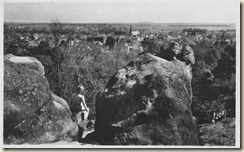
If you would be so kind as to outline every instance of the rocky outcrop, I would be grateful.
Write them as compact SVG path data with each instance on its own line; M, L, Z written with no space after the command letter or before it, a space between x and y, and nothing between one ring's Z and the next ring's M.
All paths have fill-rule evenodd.
M183 62L187 65L191 66L195 64L195 60L194 53L193 49L189 46L188 45L182 46L178 43L177 42L173 42L168 46L162 46L160 51L156 56L160 57L169 61L171 61L177 59Z
M55 104L57 108L61 110L63 110L67 112L68 112L68 113L71 117L71 111L67 102L62 98L58 96L52 92L51 93L52 100L54 104L54 106Z
M184 46L181 52L182 52L178 57L178 59L184 62L185 62L186 65L190 65L191 66L195 64L195 60L194 53L193 49L189 46Z
M172 42L169 46L163 46L160 48L160 52L156 55L158 56L169 61L171 61L175 59L176 59L176 57L180 55L181 53L182 55L182 46L176 42Z
M77 137L78 128L77 127L70 118L70 111L68 106L65 100L57 96L50 91L48 82L43 73L42 66L36 62L25 62L20 56L15 58L22 62L14 62L5 57L4 60L4 144L20 144L24 143L31 144L36 144L47 143L62 140L66 140L71 141ZM26 60L29 57L25 57ZM35 58L31 58L35 60Z
M28 66L30 68L34 69L38 71L44 75L45 73L44 68L40 61L33 57L25 56L16 56L12 54L8 54L4 56L4 60L5 59L14 63L16 63Z
M112 145L117 144L122 145L126 144L137 145L198 145L198 131L197 126L192 117L191 104L192 100L191 75L187 65L177 59L170 61L145 53L138 58L131 62L125 67L117 72L110 80L107 85L105 91L97 95L96 104L96 115L95 132L87 136L85 140L90 141L94 140L101 144Z

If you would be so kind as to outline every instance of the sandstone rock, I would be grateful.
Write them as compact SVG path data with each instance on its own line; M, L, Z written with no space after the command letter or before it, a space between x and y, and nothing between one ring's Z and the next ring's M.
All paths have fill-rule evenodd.
M56 107L57 108L61 110L66 110L69 114L71 117L71 111L67 102L62 98L58 96L52 92L51 91L51 96L53 100L53 102Z
M183 62L185 62L186 65L190 65L191 66L195 64L195 60L194 53L193 49L189 46L187 45L183 47L179 44L176 42L172 42L170 46L163 46L160 51L156 56L160 57L169 61L171 61L175 59L177 59Z
M145 145L149 144L156 145L199 145L198 138L198 130L192 116L191 105L192 99L191 76L187 67L184 63L178 60L168 61L150 54L151 53L146 53L128 64L125 68L118 70L116 74L111 78L106 87L106 91L97 95L96 104L96 115L95 132L89 135L85 138L89 141L94 140L101 144L111 145L116 144L122 145L126 144L137 145Z
M43 65L42 65L40 61L33 57L25 56L16 56L12 54L8 54L4 56L4 59L7 60L11 61L11 62L20 64L24 64L30 68L35 69L44 75L45 74Z
M179 43L175 42L173 42L171 48L173 52L175 52L176 55L181 53L182 47Z
M182 46L176 42L172 42L169 47L162 46L160 52L156 55L158 56L169 61L171 61L175 59L176 59L176 57L182 53Z
M62 140L66 140L70 141L77 137L78 127L74 124L70 118L70 111L65 100L57 96L50 91L48 82L39 68L36 68L37 65L32 63L21 61L21 63L11 61L5 58L4 63L4 144L21 144L25 143L30 144L36 144L47 143Z
M186 64L191 66L195 64L195 60L194 53L193 49L189 46L185 46L182 50L182 52L179 57L179 61L180 60L186 63Z

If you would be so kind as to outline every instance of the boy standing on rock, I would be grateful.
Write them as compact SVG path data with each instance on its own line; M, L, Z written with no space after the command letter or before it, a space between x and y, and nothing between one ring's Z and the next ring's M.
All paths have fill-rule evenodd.
M83 96L84 87L83 85L79 85L77 88L77 93L72 94L70 105L70 107L72 114L72 118L76 123L78 126L82 121L87 120L89 113L89 109L86 104L84 94Z

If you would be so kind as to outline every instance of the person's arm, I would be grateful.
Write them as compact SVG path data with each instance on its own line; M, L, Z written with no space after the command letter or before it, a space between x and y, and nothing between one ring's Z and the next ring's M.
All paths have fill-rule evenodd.
M86 110L88 110L88 108L85 101L84 95L82 95L82 99L83 105L84 105Z

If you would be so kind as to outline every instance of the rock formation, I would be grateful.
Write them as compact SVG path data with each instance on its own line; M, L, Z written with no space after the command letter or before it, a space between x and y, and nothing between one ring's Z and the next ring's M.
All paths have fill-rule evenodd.
M68 105L65 100L57 96L50 91L48 82L44 75L43 76L44 69L42 65L40 67L39 61L33 58L35 62L28 62L31 60L24 61L29 57L24 57L24 59L21 57L13 57L16 59L18 58L19 63L15 60L12 60L5 56L4 59L4 144L21 144L25 143L30 144L36 144L47 143L62 140L66 140L70 141L76 138L78 130L77 126L74 124L70 118L70 111Z
M160 52L156 55L158 56L169 61L172 61L173 60L182 53L182 46L176 42L172 42L169 46L163 46L160 48Z
M184 62L185 62L186 65L190 65L191 66L195 64L195 60L194 53L193 49L189 46L184 46L182 50L182 52L178 57L178 59Z
M122 69L118 70L116 74L111 78L106 87L105 91L97 95L96 104L96 115L95 132L87 136L85 140L90 141L94 140L101 144L110 145L128 145L183 145L199 145L198 138L198 131L197 126L192 117L191 105L192 99L191 76L189 68L184 62L177 60L168 61L159 57L154 56L149 53L146 53L137 58Z
M4 60L5 59L14 63L25 64L30 68L34 68L35 69L44 75L45 73L44 68L40 61L33 57L25 56L16 56L12 54L8 54L4 56Z
M188 45L182 46L176 42L172 42L169 46L162 46L160 51L156 56L160 57L169 61L171 61L175 59L177 59L183 62L185 62L186 65L190 65L191 66L195 64L195 60L194 53L193 49L189 46Z

